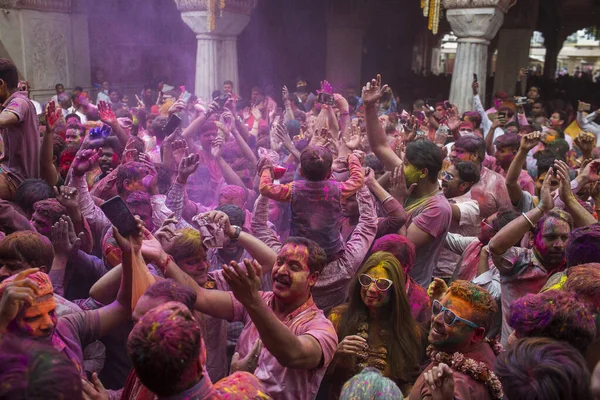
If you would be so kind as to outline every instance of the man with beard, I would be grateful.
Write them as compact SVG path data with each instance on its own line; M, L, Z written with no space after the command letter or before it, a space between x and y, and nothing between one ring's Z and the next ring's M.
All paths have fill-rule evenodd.
M29 101L27 92L17 90L19 82L17 68L11 60L0 58L0 131L4 139L4 160L1 165L0 180L0 199L12 200L20 183L27 178L40 178L40 145L37 115L34 105Z
M566 243L573 226L573 219L571 215L559 209L554 209L554 200L550 193L550 182L552 174L551 168L544 181L540 194L540 203L529 211L512 221L497 233L489 242L489 252L497 269L500 273L502 296L503 323L501 339L504 345L507 341L511 331L506 319L510 304L516 299L530 293L537 293L544 285L550 276L565 269L565 249ZM530 242L531 248L513 247L515 243L521 239L530 229L534 229Z
M123 261L123 272L120 288L116 300L110 304L97 310L75 313L61 317L57 317L53 286L48 275L38 269L27 269L4 280L0 286L0 300L7 292L12 297L16 291L21 294L21 306L17 313L2 319L0 330L19 336L38 340L50 344L63 353L72 361L84 379L85 373L83 362L83 348L92 342L105 335L124 322L130 317L131 306L132 268L132 254L129 240L122 237L115 228L114 234L124 254ZM141 246L141 238L133 238L138 242Z
M417 380L410 393L408 400L435 399L461 399L494 400L502 398L500 385L491 385L494 380L493 370L496 357L493 347L485 339L497 308L496 302L486 290L466 281L456 281L450 286L448 291L440 301L433 300L430 334L428 338L430 345L426 351L432 361ZM453 362L453 358L459 359L457 354L462 356L462 360L476 362L479 373L469 369L465 362ZM486 370L492 375L486 382L479 377L484 375ZM500 392L494 391L491 386L499 387ZM454 383L448 384L448 379Z
M521 140L518 134L512 133L506 133L495 140L494 144L495 146L495 152L494 156L498 165L502 168L502 173L506 178L507 172L519 149ZM534 195L535 193L535 183L529 174L526 169L521 168L517 181L522 190Z
M271 271L273 292L258 292L261 284L262 267L255 261L244 260L245 267L233 262L228 266L223 264L223 276L233 291L209 290L201 287L178 267L161 248L150 257L162 270L165 276L172 278L194 289L197 294L196 310L206 314L230 321L241 321L245 324L236 348L243 363L248 355L252 358L252 350L257 340L261 340L263 344L254 373L264 385L271 396L278 399L314 399L326 370L334 355L337 344L337 335L331 323L313 301L311 290L327 261L325 253L316 243L308 239L297 237L290 237L279 252Z

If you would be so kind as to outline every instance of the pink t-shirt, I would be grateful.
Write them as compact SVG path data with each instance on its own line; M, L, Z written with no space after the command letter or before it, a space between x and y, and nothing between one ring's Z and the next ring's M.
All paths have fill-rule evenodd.
M498 211L501 207L511 208L512 206L506 186L504 177L498 173L491 170L485 167L481 168L481 174L480 181L470 189L471 198L479 203L480 214L481 218L486 218Z
M295 369L291 370L282 366L272 354L263 346L254 375L259 379L274 400L284 399L295 400L311 400L315 398L328 365L332 360L337 347L337 334L332 324L316 305L311 297L308 301L287 316L282 321L296 336L307 335L314 337L321 346L323 357L323 365L319 368L308 370ZM250 351L256 340L260 338L259 333L243 305L231 293L234 309L234 321L244 322L245 326L239 338L236 349L241 358L245 357ZM268 306L272 308L273 292L259 292L262 298Z
M452 215L452 211L449 203L441 191L438 193L423 201L417 206L410 210L410 202L407 208L408 216L407 227L414 223L420 229L433 237L433 241L428 244L417 249L415 262L410 274L418 284L427 288L431 280L434 267L437 264L439 255L444 245L446 236L450 226Z
M6 108L2 112L9 112L15 114L18 118L18 122L2 130L2 134L5 142L5 157L7 160L2 163L2 171L8 173L20 183L24 180L30 178L40 178L40 136L38 128L38 120L34 105L28 100L26 92L16 92L10 96L4 104Z

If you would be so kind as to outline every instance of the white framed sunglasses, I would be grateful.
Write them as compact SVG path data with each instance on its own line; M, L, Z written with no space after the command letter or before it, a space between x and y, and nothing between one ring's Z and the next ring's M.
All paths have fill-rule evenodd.
M366 274L362 274L358 276L358 280L361 286L368 288L374 281L375 286L378 291L387 291L391 287L393 283L391 280L383 278L374 278Z

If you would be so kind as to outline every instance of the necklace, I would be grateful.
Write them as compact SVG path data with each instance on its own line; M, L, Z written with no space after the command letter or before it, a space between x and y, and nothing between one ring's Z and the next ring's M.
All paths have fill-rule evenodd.
M427 354L436 366L441 363L444 363L454 370L468 375L475 380L485 384L494 400L503 400L503 395L502 386L499 380L495 374L485 363L476 361L471 358L466 358L461 352L456 352L451 355L448 353L439 351L432 346L434 345L429 345L427 349ZM491 346L496 356L502 349L502 345L495 340L491 340L486 338L485 342Z
M410 197L405 200L404 205L406 211L412 210L420 205L425 201L435 194L440 190L438 186L433 191L425 195L418 198L411 202L407 201L411 198Z
M387 343L374 348L370 346L364 351L357 352L356 355L359 361L356 366L359 373L361 371L365 368L371 366L376 368L383 373L387 366L387 362L388 348ZM366 321L359 325L357 334L368 342L369 336L369 325ZM378 334L384 343L389 339L389 332L383 328Z

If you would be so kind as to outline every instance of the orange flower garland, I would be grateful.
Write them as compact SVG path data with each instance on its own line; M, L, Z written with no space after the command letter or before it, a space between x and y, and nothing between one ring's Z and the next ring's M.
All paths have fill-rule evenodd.
M434 35L438 33L440 15L440 11L441 5L440 0L421 0L421 7L423 10L423 16L428 18L428 29L431 30Z

